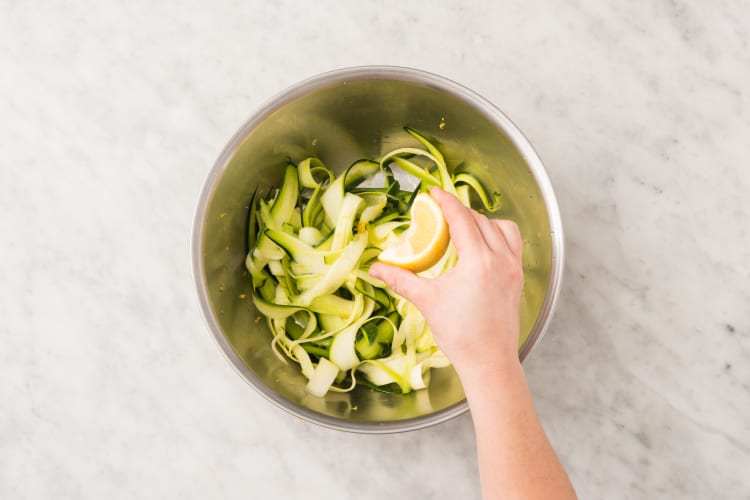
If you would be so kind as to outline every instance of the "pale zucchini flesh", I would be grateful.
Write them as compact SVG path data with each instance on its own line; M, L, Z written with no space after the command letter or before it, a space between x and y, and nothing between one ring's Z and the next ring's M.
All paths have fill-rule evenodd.
M253 302L258 313L265 317L272 334L271 348L280 359L297 363L308 382L307 391L314 396L324 396L329 390L346 391L353 389L359 380L370 387L389 392L405 393L428 387L431 369L450 365L449 361L436 345L429 327L416 307L389 290L383 282L370 276L367 271L382 250L401 241L398 235L409 227L408 212L416 193L436 186L455 194L467 207L474 198L486 212L499 208L500 193L490 192L471 172L450 173L440 148L419 132L406 128L418 146L407 145L387 153L379 160L357 160L338 177L320 159L311 157L285 167L282 185L265 197L254 191L250 204L247 241L249 246L246 262L253 288ZM442 259L422 276L437 277L455 265L457 256L451 244ZM397 168L419 180L415 191L403 191L392 170Z

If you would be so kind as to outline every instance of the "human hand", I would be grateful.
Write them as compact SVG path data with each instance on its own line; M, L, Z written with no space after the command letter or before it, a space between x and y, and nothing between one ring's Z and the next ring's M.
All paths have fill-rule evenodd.
M384 281L390 289L413 303L424 316L439 346L450 360L462 378L469 372L500 368L509 364L518 364L519 318L520 297L523 284L521 235L517 225L510 220L492 220L465 206L454 196L438 188L433 188L430 193L440 206L449 227L451 239L458 253L458 265L437 279L423 278L405 269L380 263L372 264L370 274Z

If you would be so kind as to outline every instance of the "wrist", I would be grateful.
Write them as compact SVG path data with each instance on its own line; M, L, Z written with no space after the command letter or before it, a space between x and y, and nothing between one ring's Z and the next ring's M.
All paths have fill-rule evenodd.
M466 393L468 397L485 392L488 388L493 387L506 388L510 386L520 384L525 385L525 377L522 366L517 354L513 356L508 356L504 359L500 357L487 362L473 363L454 365Z

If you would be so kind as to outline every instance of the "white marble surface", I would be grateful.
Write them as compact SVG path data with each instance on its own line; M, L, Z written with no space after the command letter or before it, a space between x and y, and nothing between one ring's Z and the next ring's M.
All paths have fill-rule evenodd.
M205 173L228 138L259 104L285 86L324 70L360 64L401 64L436 72L472 87L504 109L528 135L545 161L559 198L567 232L567 272L561 303L551 331L525 364L542 421L582 498L750 498L750 101L750 5L741 1L569 2L531 1L488 2L283 2L1 1L0 6L0 334L0 498L362 498L479 498L472 426L468 415L433 429L392 437L339 434L298 421L265 402L233 372L205 330L194 299L188 248L192 210Z

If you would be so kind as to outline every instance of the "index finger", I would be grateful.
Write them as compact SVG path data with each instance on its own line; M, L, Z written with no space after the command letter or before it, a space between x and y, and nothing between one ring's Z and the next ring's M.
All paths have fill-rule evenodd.
M455 196L437 187L433 187L430 191L430 194L439 205L448 225L451 240L454 244L460 257L462 254L474 252L481 245L485 244L475 220L469 209L462 204Z

